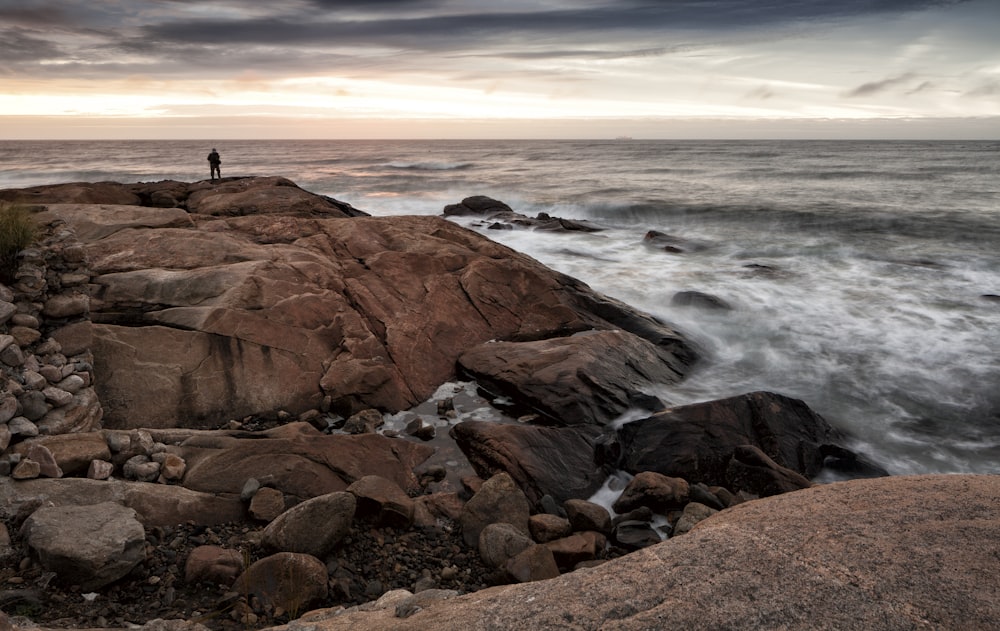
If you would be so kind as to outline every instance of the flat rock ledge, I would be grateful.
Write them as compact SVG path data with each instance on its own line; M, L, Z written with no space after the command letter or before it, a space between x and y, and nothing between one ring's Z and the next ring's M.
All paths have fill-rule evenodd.
M279 629L325 631L516 629L610 629L630 631L669 629L993 629L1000 616L1000 476L943 475L895 477L834 483L739 505L706 519L686 535L597 566L541 582L492 588L463 596L418 604L396 597L376 606L342 610L317 610Z

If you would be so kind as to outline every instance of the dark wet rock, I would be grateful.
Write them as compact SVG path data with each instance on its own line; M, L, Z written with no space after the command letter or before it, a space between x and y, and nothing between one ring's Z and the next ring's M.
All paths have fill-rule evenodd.
M481 476L488 477L500 472L506 472L534 505L539 503L545 495L553 499L557 504L569 499L590 497L602 485L611 469L596 463L596 442L601 432L595 427L556 428L494 423L481 421L466 421L453 426L451 434L472 465Z
M474 216L492 222L488 227L494 229L530 228L540 230L558 232L598 232L604 229L589 222L553 217L545 213L540 213L534 218L518 213L505 203L486 196L472 196L464 199L459 203L445 206L443 216Z
M721 510L725 508L726 504L704 484L700 483L689 485L689 493L690 501L701 503L717 510Z
M643 244L674 254L682 254L688 252L696 252L706 249L707 245L658 231L650 230L644 236Z
M869 478L886 476L890 474L884 468L868 459L863 454L859 454L841 446L833 444L821 445L820 451L824 458L823 464L824 468L853 479L860 478Z
M619 545L629 550L636 550L660 543L662 539L649 522L645 521L629 520L625 520L616 525L613 532L613 540Z
M614 510L618 513L625 513L641 507L646 507L655 512L664 514L668 511L682 509L690 500L690 487L686 480L676 477L669 477L653 471L642 471L629 481L622 493L614 503Z
M570 499L565 502L564 506L569 520L574 531L595 531L607 535L611 535L612 519L610 514L603 506L581 499Z
M741 445L755 445L780 466L790 469L808 478L814 477L822 469L824 458L820 448L823 444L836 444L842 438L824 419L799 400L768 392L755 392L730 398L672 408L649 417L626 424L617 432L618 444L608 444L607 451L618 452L621 468L633 474L648 471L710 485L727 486L726 471L734 450Z
M726 301L716 296L702 292L690 290L692 291L683 291L675 293L671 300L671 304L675 306L690 307L713 311L727 311L732 310L732 306Z
M757 447L750 445L743 445L736 448L726 470L727 487L739 491L744 491L762 497L780 494L810 487L812 483L800 474L776 463Z

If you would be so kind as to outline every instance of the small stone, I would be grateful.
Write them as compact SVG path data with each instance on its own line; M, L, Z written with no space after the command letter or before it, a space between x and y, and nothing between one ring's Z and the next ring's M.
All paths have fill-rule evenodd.
M252 517L261 521L267 522L271 522L285 511L285 500L284 495L280 490L266 487L258 490L254 495L250 503L249 512Z
M533 515L529 518L529 528L532 538L539 543L544 543L568 536L572 534L573 528L569 520L565 518L545 513Z
M51 297L45 303L42 312L47 317L59 319L82 315L88 312L90 307L90 301L88 295L77 293L71 294L61 294Z
M496 523L486 526L480 533L478 549L482 560L488 566L494 568L502 568L512 558L534 544L530 537L513 525L506 523Z
M63 472L52 453L45 445L35 443L29 446L25 452L25 457L39 464L39 475L52 478L62 478Z
M114 471L114 465L110 462L99 460L92 460L87 473L87 478L98 480L105 480L110 478Z
M9 446L12 438L12 434L9 428L6 424L0 424L0 453L6 450Z
M38 391L26 391L19 399L21 406L21 412L22 416L31 421L41 420L51 408L42 392Z
M14 468L11 474L11 478L17 480L34 479L39 477L40 471L40 464L27 458L22 458Z
M174 454L166 454L161 463L160 472L163 478L168 481L175 482L180 481L183 477L186 470L186 463L183 458Z
M11 323L18 326L22 326L36 329L40 328L40 322L38 318L30 314L24 313L16 313L10 320Z
M18 402L16 397L8 393L0 393L0 424L9 422L16 415Z
M690 502L684 509L682 515L675 525L673 532L675 536L687 533L699 522L718 512L718 511L702 504L695 502Z
M41 334L37 329L19 326L12 326L9 330L10 334L14 337L17 344L23 348L34 344L41 338Z
M142 455L136 455L131 458L124 464L123 469L124 476L128 479L144 482L152 482L156 481L160 473L160 464L150 460L148 456Z
M508 574L515 580L522 583L559 577L559 569L551 550L543 545L533 545L519 553L507 562L505 568Z
M49 385L49 381L40 373L33 370L25 370L23 374L24 384L24 388L28 390L41 390Z
M422 592L428 590L438 588L437 582L431 577L427 576L423 576L415 582L413 592L414 593Z
M244 569L244 561L243 556L240 552L216 546L209 545L194 548L189 554L184 566L184 580L189 583L207 582L226 586L230 586Z
M56 384L56 387L69 393L74 394L86 387L86 381L80 376L75 374L71 374Z
M404 431L409 435L425 441L433 439L436 435L436 428L431 424L427 423L422 419L418 417L409 422Z
M46 400L55 407L64 407L73 402L73 394L54 386L49 386L51 387L44 388L42 392Z
M596 531L606 535L611 534L612 524L611 516L603 506L581 499L571 499L564 502L564 507L574 531Z
M380 411L372 409L368 409L357 413L347 419L342 430L350 434L366 434L375 433L376 429L380 427L384 424L384 417Z
M48 383L55 384L62 380L62 371L60 367L48 364L45 365L40 367L38 371L47 381Z
M241 501L250 501L261 487L260 481L255 478L248 478L244 484L241 491Z
M4 324L16 314L17 310L16 305L6 301L0 300L0 324Z
M0 361L10 367L18 367L24 364L25 360L25 356L19 345L14 344L10 344L0 352Z
M107 432L106 439L111 452L117 454L129 450L131 443L130 435L120 432Z

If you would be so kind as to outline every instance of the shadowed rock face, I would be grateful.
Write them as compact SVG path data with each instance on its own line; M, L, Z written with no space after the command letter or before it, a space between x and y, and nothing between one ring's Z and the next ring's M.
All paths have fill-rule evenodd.
M617 434L617 442L610 447L617 450L618 464L628 472L654 471L672 477L681 477L691 481L728 487L727 469L736 449L744 445L757 447L778 465L810 478L816 476L822 468L824 458L822 445L841 441L841 435L802 401L770 392L756 392L734 397L672 408L643 419L624 425Z
M627 346L645 346L659 369L678 379L694 359L694 352L684 339L668 327L526 257L439 217L359 218L327 198L309 194L283 178L227 179L218 184L169 182L135 185L98 185L32 191L32 200L50 202L98 199L102 204L58 203L49 205L44 217L63 220L79 234L93 272L90 312L96 381L107 428L197 426L282 409L295 413L328 405L344 416L369 407L395 412L426 399L442 383L455 377L457 358L492 339L522 344L546 339L557 345L576 332L617 329ZM600 386L619 399L646 383L626 365L623 385ZM136 202L169 204L174 208L148 208ZM525 403L538 405L534 392ZM132 205L117 205L117 195Z

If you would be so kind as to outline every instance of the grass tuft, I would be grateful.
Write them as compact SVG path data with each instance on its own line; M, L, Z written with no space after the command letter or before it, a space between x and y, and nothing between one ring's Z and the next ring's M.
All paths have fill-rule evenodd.
M17 254L35 241L38 235L38 229L28 209L24 205L7 202L0 202L0 281L8 284L12 283L18 267Z

